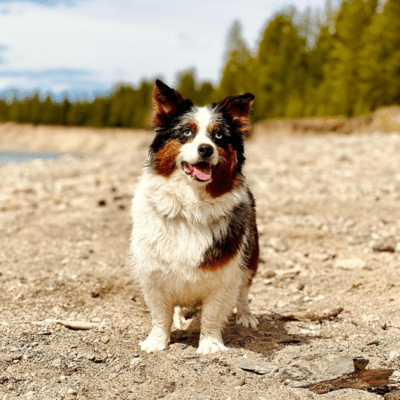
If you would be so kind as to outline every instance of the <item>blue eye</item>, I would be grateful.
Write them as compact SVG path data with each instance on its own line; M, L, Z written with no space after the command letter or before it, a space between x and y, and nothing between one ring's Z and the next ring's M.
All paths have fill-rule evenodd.
M223 135L220 133L216 133L215 136L216 139L222 139Z
M190 131L185 131L184 134L184 136L188 137L192 135L192 132Z

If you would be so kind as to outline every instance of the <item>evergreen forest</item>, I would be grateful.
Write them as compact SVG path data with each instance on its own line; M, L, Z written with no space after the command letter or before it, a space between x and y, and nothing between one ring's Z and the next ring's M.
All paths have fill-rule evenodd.
M274 15L266 24L257 47L252 51L242 37L242 30L239 20L233 23L227 35L226 48L220 82L216 85L210 82L201 82L197 79L195 67L178 74L175 86L185 98L189 98L198 106L218 101L227 96L248 92L255 94L253 117L254 121L272 118L289 118L339 116L351 117L366 114L378 108L400 103L400 0L343 0L333 5L332 0L327 0L324 11L309 8L300 13L294 8L286 8ZM153 82L144 80L137 86L119 85L107 96L98 96L90 100L71 101L66 97L60 101L55 101L50 93L44 96L37 92L30 96L21 97L15 94L13 98L0 100L0 121L14 121L24 123L103 127L148 128Z

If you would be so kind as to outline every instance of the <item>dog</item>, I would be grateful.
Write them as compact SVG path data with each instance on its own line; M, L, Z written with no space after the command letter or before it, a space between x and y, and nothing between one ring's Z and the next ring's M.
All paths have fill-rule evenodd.
M242 171L245 159L243 139L251 133L251 107L255 96L249 93L228 97L218 103L203 107L197 107L188 99L184 99L180 93L157 79L153 93L155 135L133 198L131 210L132 226L130 241L130 262L133 272L141 286L145 301L152 315L152 330L140 346L143 351L152 352L163 350L169 344L172 321L179 321L180 316L174 316L174 311L179 312L182 306L194 306L201 303L201 323L200 338L197 354L209 354L226 350L221 333L223 326L236 306L237 322L247 327L257 328L258 321L251 311L248 298L250 285L257 269L259 255L258 236L256 224L255 202Z

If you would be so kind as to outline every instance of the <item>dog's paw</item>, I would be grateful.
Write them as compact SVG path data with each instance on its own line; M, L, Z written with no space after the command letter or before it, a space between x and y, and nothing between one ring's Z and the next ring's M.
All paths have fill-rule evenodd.
M251 313L245 313L241 314L238 314L237 316L236 323L239 324L243 325L245 327L257 328L257 326L259 323L258 319Z
M223 342L218 339L214 337L206 337L201 340L198 348L196 352L199 354L204 354L202 355L211 354L221 351L227 351L228 349L224 346Z
M168 340L164 337L160 337L160 335L155 335L151 333L150 333L148 337L143 341L140 343L140 347L142 351L145 351L149 353L157 351L160 351L166 348L168 344Z

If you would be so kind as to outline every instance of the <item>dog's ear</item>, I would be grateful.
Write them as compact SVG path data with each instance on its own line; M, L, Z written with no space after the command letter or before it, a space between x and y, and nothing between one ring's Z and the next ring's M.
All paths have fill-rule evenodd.
M154 110L154 115L153 122L155 126L160 126L164 125L167 121L176 116L184 108L185 110L189 108L193 105L190 100L186 100L182 97L180 93L173 89L169 87L161 81L157 79L155 83L154 94L153 98Z
M241 95L227 97L219 103L215 103L211 106L224 114L228 114L232 122L243 136L248 136L251 132L251 110L253 102L255 96L250 93L246 93Z

